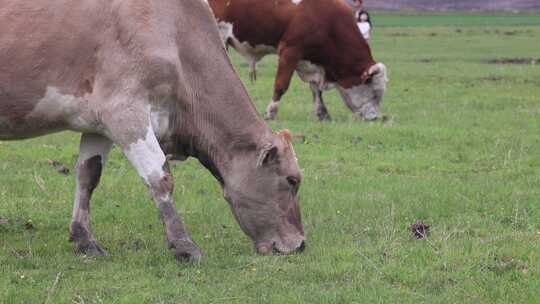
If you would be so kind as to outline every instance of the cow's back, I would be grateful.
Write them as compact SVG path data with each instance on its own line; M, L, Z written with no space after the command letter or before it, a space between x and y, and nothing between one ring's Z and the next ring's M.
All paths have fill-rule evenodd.
M233 32L234 36L240 41L248 41L252 45L260 45L277 46L289 23L297 12L298 6L290 0L260 1L239 0L209 0L210 5L218 22L234 23Z
M82 96L91 88L96 67L98 50L103 29L109 19L105 16L111 11L104 1L3 1L0 11L0 89L0 134L8 128L12 129L25 123L25 119L48 93L53 95L61 91L63 95ZM32 123L37 128L62 128L61 122L48 122L43 126L39 120ZM31 125L21 128L21 132L27 132Z
M232 85L232 79L238 80L221 43L212 14L204 0L134 0L130 1L86 0L76 1L12 0L3 2L0 9L0 140L26 138L66 129L84 132L103 132L100 121L116 107L117 101L112 96L117 97L128 90L157 91L161 94L176 94L179 102L185 103L183 108L193 111L206 107L218 107L213 103L225 96L237 96L236 101L248 109L254 109L242 85ZM213 85L202 90L208 82Z

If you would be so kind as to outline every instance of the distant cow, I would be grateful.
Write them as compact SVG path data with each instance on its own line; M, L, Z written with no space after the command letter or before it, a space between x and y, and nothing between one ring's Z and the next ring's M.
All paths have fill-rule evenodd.
M322 91L336 86L345 103L354 113L367 120L376 119L379 115L379 108L386 86L387 79L385 66L381 63L376 63L372 57L369 46L363 38L356 25L351 7L344 0L274 0L270 1L244 0L208 0L215 15L224 42L233 47L250 62L250 76L253 81L256 77L256 63L267 54L278 53L279 61L272 100L266 110L266 119L274 119L277 113L279 101L288 88L292 75L295 70L303 81L309 82L313 93L316 112L320 120L330 119L322 98Z
M304 249L304 235L297 194L301 176L288 131L273 133L258 114L243 86L234 71L225 51L209 6L201 0L139 0L125 1L91 0L72 1L62 0L3 0L0 9L0 140L24 139L63 130L81 131L80 153L77 165L77 180L70 236L79 251L91 254L105 254L90 231L90 198L99 181L108 154L113 144L117 144L148 186L164 224L167 242L177 258L199 259L202 253L189 234L177 212L173 199L173 182L166 155L170 154L177 158L195 156L218 180L235 217L243 230L253 241L257 250L262 253L273 252L290 253Z

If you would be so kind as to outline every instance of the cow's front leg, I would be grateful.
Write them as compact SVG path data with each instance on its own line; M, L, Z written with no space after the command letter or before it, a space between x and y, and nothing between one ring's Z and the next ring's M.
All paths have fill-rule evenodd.
M113 143L108 139L100 135L94 134L82 134L80 144L80 151L76 167L77 171L75 197L72 218L70 228L70 241L74 242L77 251L92 255L106 255L106 251L102 249L92 235L90 227L90 200L93 192L99 182L103 166L107 162L105 161Z
M301 58L301 52L294 48L289 48L281 47L279 52L279 61L277 73L275 81L273 97L266 110L265 119L272 120L276 118L278 110L278 106L282 96L287 90L289 86L291 78L297 65Z
M143 179L150 191L164 225L166 237L169 247L174 250L174 253L177 259L184 260L199 261L203 253L192 239L176 209L173 199L173 179L168 167L167 160L150 125L145 127L140 126L144 131L145 136L127 142L121 133L113 135L119 142L123 142L122 146L123 152L136 169L138 173Z
M319 121L329 121L332 119L331 118L324 103L322 96L322 92L319 88L316 83L310 83L310 87L313 95L314 106L315 108L315 112L318 117Z

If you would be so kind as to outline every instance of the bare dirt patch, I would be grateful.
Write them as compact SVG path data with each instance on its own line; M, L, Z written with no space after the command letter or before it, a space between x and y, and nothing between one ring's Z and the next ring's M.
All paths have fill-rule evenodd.
M411 34L403 32L396 32L392 33L388 33L387 36L392 37L410 37L411 35Z
M492 76L481 77L480 80L485 81L496 82L500 82L504 80L505 80L505 78L501 76L496 76L490 75Z
M410 230L414 238L421 239L427 237L429 234L429 230L430 226L426 224L422 221L418 219L415 223L410 226Z
M61 174L68 175L70 171L67 167L58 161L54 160L47 160L47 163L54 168L57 172Z
M488 64L507 65L523 65L540 63L540 58L534 59L536 58L495 58L493 59L487 59L483 60L483 62Z
M8 219L1 216L0 217L0 227L7 226L9 224Z

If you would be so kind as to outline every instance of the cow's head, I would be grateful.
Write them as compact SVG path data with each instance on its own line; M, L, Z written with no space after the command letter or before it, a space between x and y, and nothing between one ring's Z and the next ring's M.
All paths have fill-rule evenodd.
M247 149L233 160L229 173L224 185L224 196L229 203L233 213L243 231L251 238L258 252L262 254L267 254L272 252L288 254L303 250L305 246L305 238L301 219L298 194L301 180L301 174L291 142L291 134L285 129L274 134L257 148Z
M379 116L379 106L382 101L388 79L385 65L381 63L378 63L373 65L363 72L361 79L361 83L346 87L342 86L338 81L337 88L346 104L351 110L365 120L376 120Z

